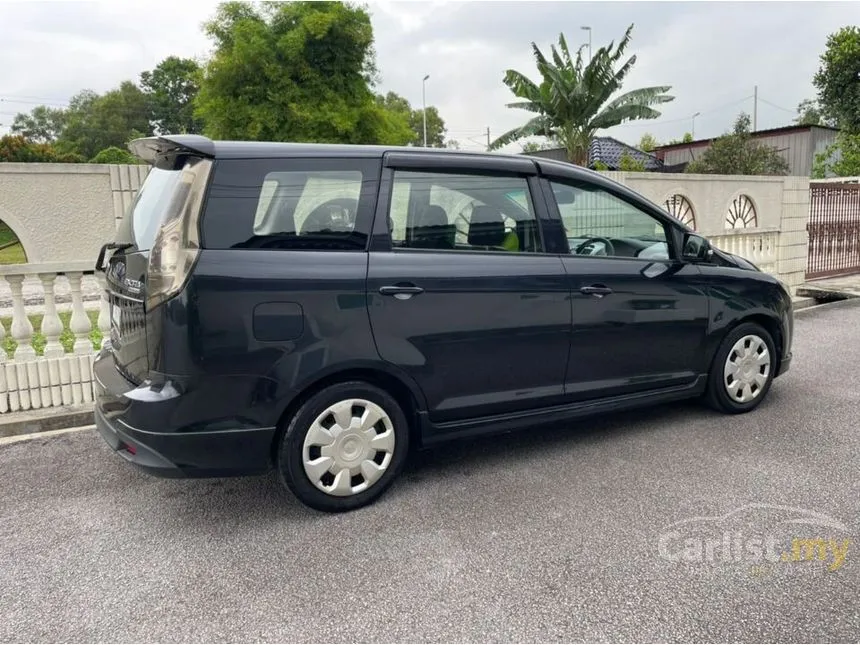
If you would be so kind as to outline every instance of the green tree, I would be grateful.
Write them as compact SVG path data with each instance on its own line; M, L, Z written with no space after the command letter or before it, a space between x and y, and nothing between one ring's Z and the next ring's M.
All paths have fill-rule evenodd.
M752 138L750 116L741 112L734 125L733 131L715 139L710 147L706 149L700 158L693 161L686 167L685 172L692 173L735 175L788 175L789 167L787 162L774 148L764 145Z
M813 165L812 177L818 179L824 178L828 176L846 177L851 176L860 176L860 134L852 134L844 131L839 133L836 142L815 157Z
M258 6L237 2L219 4L215 17L205 25L205 31L214 42L214 54L205 66L196 103L196 116L204 120L206 134L216 138L285 141L404 144L412 140L414 134L402 117L386 109L377 102L372 89L376 74L372 27L368 11L338 2L269 2Z
M545 136L556 140L566 149L569 161L582 165L586 165L589 145L596 132L628 121L657 118L662 114L651 106L671 101L675 98L666 94L671 88L667 86L657 86L638 89L616 95L636 61L635 54L616 68L630 40L633 24L616 47L612 43L597 50L587 65L582 60L582 46L572 58L563 34L559 36L559 47L551 46L551 60L546 57L533 42L532 48L541 80L537 84L517 70L507 70L504 81L514 95L525 100L509 104L508 107L527 110L537 115L522 126L505 133L491 144L491 149L496 149L514 141L533 136Z
M674 139L670 140L668 145L673 145L681 143L691 143L694 141L693 136L690 132L685 132L681 139Z
M57 144L60 149L78 153L89 159L95 156L99 151L113 146L124 147L131 139L151 134L149 98L132 81L125 81L117 88L101 96L90 90L84 90L72 98L67 113L67 123Z
M402 127L408 127L411 132L410 138L401 142L404 144L415 145L420 143L422 139L422 133L414 130L412 126L413 116L413 110L407 99L393 92L389 91L384 95L377 95L376 100L378 106L389 115L390 120L397 122Z
M618 167L619 171L638 172L643 172L646 170L645 163L632 157L627 151L624 151L621 156Z
M645 152L653 152L659 144L655 137L649 133L644 133L640 139L639 145L639 149Z
M817 101L810 99L805 99L798 104L797 109L798 116L793 121L799 125L835 126L835 122L831 119L825 117L821 108Z
M423 145L423 110L413 108L405 98L389 90L388 94L377 96L377 102L386 109L405 118L414 135L410 143L417 145ZM427 146L441 148L447 146L445 139L446 127L444 122L435 106L427 106Z
M825 117L837 123L840 128L853 132L860 132L860 27L850 26L841 29L828 37L825 52L820 58L821 64L812 82L818 91L818 102Z
M548 142L540 143L533 141L529 141L521 145L522 151L525 154L532 154L532 153L550 149L557 147L552 142Z
M50 143L40 143L27 140L24 136L16 134L0 136L0 162L37 162L60 163L80 163L86 160L79 155L60 151Z
M446 147L445 136L447 131L444 122L435 106L429 106L426 108L427 116L427 147L441 148ZM423 110L418 109L412 111L409 122L411 130L417 135L417 139L423 146Z
M20 113L15 116L11 128L12 133L21 135L27 140L38 143L51 143L57 140L65 127L66 117L66 111L61 108L52 108L44 105L40 105L32 109L30 113Z
M197 134L203 131L202 121L194 116L194 104L199 88L200 66L192 59L170 56L162 61L152 70L141 73L140 86L149 97L152 123L156 131L161 134Z
M138 164L142 162L128 150L112 146L98 152L90 161L90 163L103 164Z

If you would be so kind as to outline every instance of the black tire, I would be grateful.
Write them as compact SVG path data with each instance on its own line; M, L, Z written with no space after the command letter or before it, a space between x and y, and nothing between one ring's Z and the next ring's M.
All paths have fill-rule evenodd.
M315 509L327 512L341 512L353 510L370 504L383 494L401 471L409 451L409 430L407 418L397 401L383 389L361 381L352 381L326 387L310 397L286 423L288 424L281 438L278 450L277 466L282 483L304 504ZM389 417L394 435L394 445L387 468L378 480L364 490L345 496L337 496L323 491L312 482L305 470L303 459L305 439L315 420L331 406L347 399L362 399L378 405Z
M731 330L722 341L714 357L708 379L707 389L704 398L705 402L711 407L717 411L729 414L739 414L752 411L765 399L772 384L778 359L774 342L769 332L759 324L748 322L739 325ZM749 335L755 335L763 340L770 355L770 367L764 384L753 399L747 402L740 402L732 398L728 393L724 371L727 359L734 345L742 338Z

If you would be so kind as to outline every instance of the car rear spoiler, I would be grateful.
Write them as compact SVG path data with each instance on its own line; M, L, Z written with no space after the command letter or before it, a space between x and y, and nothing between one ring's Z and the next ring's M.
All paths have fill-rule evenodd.
M151 164L155 162L157 157L168 154L186 152L204 157L215 158L215 146L213 140L200 135L164 135L162 136L150 137L135 139L128 144L129 150L137 157Z

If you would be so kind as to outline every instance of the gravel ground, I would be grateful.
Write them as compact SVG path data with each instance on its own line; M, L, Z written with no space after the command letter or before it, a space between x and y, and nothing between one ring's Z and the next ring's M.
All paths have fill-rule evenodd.
M797 317L794 368L776 382L766 402L753 414L727 418L692 404L673 405L552 428L440 447L416 456L399 482L375 506L345 515L323 515L302 507L270 476L246 479L179 481L153 479L130 468L91 430L0 447L0 641L80 642L367 641L857 641L860 636L860 555L855 551L860 517L860 407L860 302L808 311ZM849 548L840 563L832 553L823 562L701 561L677 562L660 557L660 539L674 523L696 516L721 516L735 512L730 518L681 525L671 553L703 536L775 535L783 548L791 536L822 537Z

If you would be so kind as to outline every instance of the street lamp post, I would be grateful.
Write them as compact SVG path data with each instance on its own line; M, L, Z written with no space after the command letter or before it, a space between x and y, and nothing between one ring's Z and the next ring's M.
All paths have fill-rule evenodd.
M424 76L422 83L422 105L423 127L423 146L427 148L427 129L426 106L426 81L430 78L429 74Z
M691 135L694 140L695 140L695 118L700 115L700 112L696 112L696 113L692 115Z
M588 42L589 60L590 64L592 57L592 30L590 26L582 26L581 29L588 32Z

